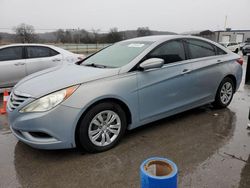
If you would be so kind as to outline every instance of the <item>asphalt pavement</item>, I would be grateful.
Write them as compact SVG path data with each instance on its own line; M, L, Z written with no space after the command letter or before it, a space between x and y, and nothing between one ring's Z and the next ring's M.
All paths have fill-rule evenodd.
M75 149L49 151L34 149L22 143L17 141L10 131L6 115L0 115L0 187L68 187L117 187L121 188L126 187L140 187L139 166L146 159L153 156L167 157L175 162L179 169L179 188L186 187L199 188L203 187L220 188L229 188L233 187L250 188L250 130L247 130L249 108L250 106L250 85L244 85L244 79L239 90L235 95L232 102L228 108L219 110L215 110L209 105L194 109L147 125L132 131L128 131L119 145L113 149L103 153L95 154L81 153ZM243 63L245 68L246 62Z

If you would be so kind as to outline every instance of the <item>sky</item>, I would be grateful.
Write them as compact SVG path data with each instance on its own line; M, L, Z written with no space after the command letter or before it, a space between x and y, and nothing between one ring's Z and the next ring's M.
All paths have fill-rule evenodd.
M106 32L115 27L119 30L127 30L136 29L139 27L148 27L152 30L169 31L180 33L190 31L207 30L217 30L224 29L226 15L227 17L226 27L234 29L250 29L250 0L0 0L0 32L12 31L13 28L21 23L25 23L34 26L36 32L47 32L61 28L64 29L83 29L90 30L94 29L100 32Z

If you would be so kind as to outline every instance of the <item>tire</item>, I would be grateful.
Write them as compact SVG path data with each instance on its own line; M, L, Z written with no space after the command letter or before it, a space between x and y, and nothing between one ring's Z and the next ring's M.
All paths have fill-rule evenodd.
M228 77L227 77L223 79L218 88L217 91L216 95L215 100L212 104L215 108L225 108L231 103L235 90L235 85L232 79ZM229 89L230 88L232 89Z
M244 52L242 52L244 57L245 55L246 57L246 53Z
M239 51L238 47L235 51L235 53L238 53Z
M91 153L102 152L110 149L114 147L120 140L124 134L127 126L127 122L126 115L123 109L118 104L114 103L103 102L96 105L89 110L84 116L81 120L79 127L77 131L78 141L78 145L81 147L79 148L84 150Z

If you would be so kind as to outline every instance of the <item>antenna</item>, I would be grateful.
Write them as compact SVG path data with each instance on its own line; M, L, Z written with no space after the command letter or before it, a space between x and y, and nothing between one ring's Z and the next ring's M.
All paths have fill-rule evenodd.
M225 17L225 23L224 28L226 31L227 25L227 14Z

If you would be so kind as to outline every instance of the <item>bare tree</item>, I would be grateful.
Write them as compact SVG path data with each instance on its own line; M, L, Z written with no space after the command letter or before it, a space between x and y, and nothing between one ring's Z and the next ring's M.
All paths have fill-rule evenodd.
M83 43L90 43L91 40L89 36L89 32L85 31L87 30L81 29L80 32L79 36L80 38L80 42Z
M58 29L55 33L57 40L57 42L65 43L65 31L61 29Z
M37 36L35 33L34 27L32 25L28 25L28 24L23 23L19 25L13 29L16 34L16 40L19 42L25 43L29 43L36 42L38 37Z
M147 36L152 35L152 33L148 27L139 27L137 30L137 35L138 37L143 36Z
M72 34L72 30L69 29L65 31L65 42L68 43L72 43L73 39Z
M74 31L75 30L69 29L65 30L61 29L58 29L55 33L55 34L57 38L57 42L66 43L71 43L76 42L75 39L74 34L75 36Z
M109 33L107 35L107 41L108 43L112 43L117 42L122 40L122 35L119 33L117 28L111 28Z
M93 29L92 28L93 39L96 44L99 42L99 34L98 34L100 31L100 29L95 29L97 30Z

